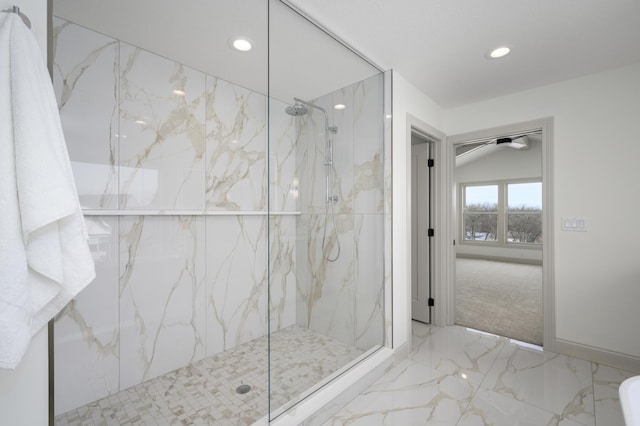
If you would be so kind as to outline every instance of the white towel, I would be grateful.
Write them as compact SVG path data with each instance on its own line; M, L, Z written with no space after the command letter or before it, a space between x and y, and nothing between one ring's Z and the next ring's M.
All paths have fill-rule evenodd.
M16 368L29 344L32 335L36 333L95 277L94 263L87 243L88 237L74 182L51 81L35 38L16 13L0 13L0 274L0 368Z

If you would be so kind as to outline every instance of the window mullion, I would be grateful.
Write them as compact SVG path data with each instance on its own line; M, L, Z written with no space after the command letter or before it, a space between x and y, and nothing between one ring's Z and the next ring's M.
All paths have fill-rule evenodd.
M506 213L506 183L498 183L498 227L497 225L498 232L498 236L497 241L501 244L506 244L506 219L505 221Z

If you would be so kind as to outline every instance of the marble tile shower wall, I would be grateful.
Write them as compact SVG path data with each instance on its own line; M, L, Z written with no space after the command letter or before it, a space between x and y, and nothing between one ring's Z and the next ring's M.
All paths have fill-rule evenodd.
M338 132L334 137L333 194L339 197L333 208L339 237L335 238L331 217L326 221L325 127L323 114L315 110L298 121L297 168L300 179L300 202L302 215L298 222L297 269L297 323L364 350L383 343L384 324L384 268L385 200L385 188L389 185L385 180L384 145L383 141L382 76L375 76L315 100L315 104L325 109L329 114L330 125L338 126ZM322 240L326 226L326 250L333 257L337 252L339 239L340 257L334 262L328 262L322 251ZM347 106L342 110L336 110L332 107L339 102Z
M271 120L271 159L275 173L267 180L266 97L63 20L54 19L55 54L54 83L81 202L85 209L98 278L57 317L55 324L55 410L57 415L167 372L261 336L267 332L267 216L255 213L266 211L268 190L277 210L294 211L298 205L290 189L295 171L293 118L285 115ZM270 314L272 330L295 324L295 258L296 216L271 216L272 285ZM271 108L284 111L285 103Z

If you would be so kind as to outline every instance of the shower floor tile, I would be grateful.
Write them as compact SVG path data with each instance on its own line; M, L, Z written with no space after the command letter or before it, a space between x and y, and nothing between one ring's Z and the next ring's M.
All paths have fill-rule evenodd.
M266 415L268 411L268 340L266 336L238 346L230 350L163 375L63 414L56 417L55 424L60 426L73 425L249 425ZM276 409L330 375L349 362L361 355L363 351L349 346L308 329L294 325L273 334L271 338L271 359L272 383L271 408ZM236 389L243 384L251 385L251 390L243 394L236 393Z

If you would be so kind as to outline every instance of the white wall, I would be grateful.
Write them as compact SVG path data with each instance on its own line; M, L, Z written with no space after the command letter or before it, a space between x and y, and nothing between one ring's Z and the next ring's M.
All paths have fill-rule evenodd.
M638 304L640 300L640 231L635 224L640 205L639 185L640 169L637 164L640 156L640 64L583 77L445 111L445 131L450 135L551 116L554 120L553 138L554 172L555 292L556 336L559 341L583 348L626 358L634 368L640 368L640 335L637 330L640 319ZM575 216L587 219L588 232L569 232L560 230L560 217Z
M393 347L397 349L409 341L411 313L410 297L411 263L411 205L410 188L411 178L409 165L411 141L407 134L407 126L408 114L437 129L443 129L443 109L406 80L401 75L394 71L393 76L393 128L392 157L393 161L392 206L393 221L392 225L393 235L392 247L393 251L393 288L392 292L393 304Z
M15 370L0 370L0 422L7 425L26 426L48 425L48 369L47 332L46 327L33 338L30 346L22 361ZM15 5L19 6L22 12L28 16L32 24L32 30L41 47L44 57L46 57L47 34L46 13L46 0L0 0L0 11Z
M455 176L457 183L483 182L487 181L538 178L542 177L542 145L539 140L530 143L530 147L525 150L512 149L503 145L498 146L492 145L482 148L487 151L486 155L479 153L469 153L459 158L456 165ZM468 161L464 161L465 157L477 155Z

